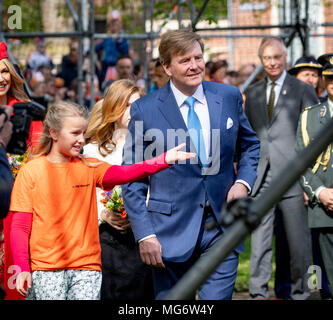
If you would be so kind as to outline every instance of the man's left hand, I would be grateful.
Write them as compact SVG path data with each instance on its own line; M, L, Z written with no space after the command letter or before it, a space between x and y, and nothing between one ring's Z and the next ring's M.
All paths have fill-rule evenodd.
M229 202L235 199L243 198L247 196L248 194L248 188L243 184L239 182L236 182L230 189L227 196L227 202Z

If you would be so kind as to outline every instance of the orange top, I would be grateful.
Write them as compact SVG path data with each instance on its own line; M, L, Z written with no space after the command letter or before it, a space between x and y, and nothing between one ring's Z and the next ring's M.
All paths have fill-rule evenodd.
M33 215L31 232L29 244L31 264L31 271L42 270L76 269L93 270L101 270L99 234L97 214L96 185L101 188L104 174L111 165L104 163L94 167L90 167L83 163L80 159L76 158L67 163L50 163L44 155L29 162L20 169L13 188L10 211L31 212ZM87 161L93 162L100 161L91 158Z

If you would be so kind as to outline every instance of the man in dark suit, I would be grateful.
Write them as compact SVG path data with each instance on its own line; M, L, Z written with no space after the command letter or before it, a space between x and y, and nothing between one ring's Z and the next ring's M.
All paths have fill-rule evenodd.
M259 57L264 67L267 77L251 86L245 91L246 98L245 109L246 114L261 143L261 156L258 167L258 177L252 192L253 197L257 196L270 186L272 179L277 177L288 161L292 160L296 138L296 129L301 109L318 102L315 91L313 87L289 75L286 71L287 52L282 40L276 37L264 38L259 48ZM301 187L298 183L289 189L279 202L278 207L281 211L291 257L291 279L292 283L291 294L292 299L306 299L309 295L309 289L307 285L307 272L311 259L311 249L310 234L306 219L307 215ZM272 208L262 221L260 226L253 233L251 239L250 284L249 289L251 298L257 299L269 297L268 283L272 273L272 243L274 216L274 208Z
M330 144L317 159L315 163L307 169L300 179L302 187L309 197L308 216L308 220L310 228L316 228L319 234L319 242L325 268L330 292L333 292L333 195L333 187L332 189L333 174L332 145ZM331 119L333 115L333 52L319 57L318 61L323 67L322 73L324 80L325 88L327 91L328 97L327 101L315 105L304 110L300 119L297 132L297 137L296 152L299 152L307 146L311 140L313 140L322 129Z
M248 195L254 183L259 154L259 143L242 110L242 96L237 88L227 85L203 81L205 66L203 56L203 43L199 35L187 30L178 30L168 32L162 36L159 48L161 62L170 80L164 87L136 101L131 107L131 119L124 149L124 164L136 161L153 150L157 155L176 143L186 142L187 150L196 150L198 156L195 162L178 163L171 168L139 182L128 184L123 187L124 201L135 237L139 244L141 258L146 263L155 267L154 274L156 299L162 299L166 294L186 272L221 236L224 230L218 224L212 229L206 231L205 224L209 221L218 221L223 202ZM199 290L199 299L231 299L237 273L238 255L244 248L243 244L227 257ZM237 152L239 161L236 175L233 163L234 157ZM150 193L147 205L146 200L148 188Z

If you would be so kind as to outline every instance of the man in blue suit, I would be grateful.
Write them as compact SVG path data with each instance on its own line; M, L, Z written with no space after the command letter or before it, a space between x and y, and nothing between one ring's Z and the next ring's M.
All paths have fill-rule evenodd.
M126 139L123 160L125 164L136 162L143 157L159 155L169 147L186 141L187 150L196 150L198 156L195 160L176 164L170 168L149 178L123 186L124 203L135 237L139 244L141 258L147 264L155 267L154 274L156 299L162 299L166 294L196 261L222 236L224 229L217 224L213 229L206 230L205 225L208 221L218 221L223 203L233 199L247 196L255 181L260 145L243 112L242 96L237 88L228 85L203 81L205 66L203 55L203 43L199 35L188 30L175 30L162 35L159 50L161 63L170 80L164 87L136 101L131 107L131 120L129 124L129 134ZM243 249L243 244L227 257L199 290L199 299L231 299L237 273L238 255ZM237 155L238 164L235 171L234 162ZM146 203L149 188L149 198Z

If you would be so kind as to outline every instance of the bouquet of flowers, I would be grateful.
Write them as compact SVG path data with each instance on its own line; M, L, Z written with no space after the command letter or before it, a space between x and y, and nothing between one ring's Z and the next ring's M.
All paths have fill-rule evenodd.
M25 153L21 155L11 154L7 153L7 156L8 160L13 176L14 180L15 179L20 168L27 162L29 158L28 151L25 152Z
M122 219L126 219L127 217L127 213L124 207L121 189L120 187L116 187L111 190L111 191L107 192L103 192L102 194L104 198L100 201L103 203L107 210L118 216Z

